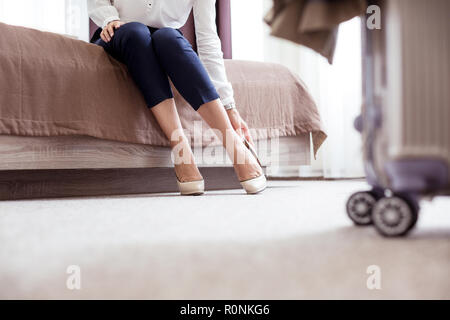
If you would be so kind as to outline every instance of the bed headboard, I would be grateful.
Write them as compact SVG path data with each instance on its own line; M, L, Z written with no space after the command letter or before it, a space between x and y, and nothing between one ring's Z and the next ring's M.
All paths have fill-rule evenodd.
M219 36L221 40L222 44L222 50L224 54L224 58L229 59L233 58L232 57L231 26L231 13L230 0L217 0L216 3L217 16L216 21ZM186 24L181 29L183 33L193 46L196 51L196 42L194 22L193 16L192 12ZM90 36L92 37L93 34L98 27L90 20Z

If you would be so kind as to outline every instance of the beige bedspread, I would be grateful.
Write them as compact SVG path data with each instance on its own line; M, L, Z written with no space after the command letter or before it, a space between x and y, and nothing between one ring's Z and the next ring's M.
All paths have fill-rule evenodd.
M101 47L56 34L0 23L0 134L7 135L40 136L73 135L87 135L99 138L127 142L165 146L169 144L145 104L142 96L130 77L125 66L108 56ZM315 150L319 148L325 138L316 106L299 78L284 67L274 64L230 60L225 62L228 76L233 86L238 107L243 117L253 130L253 135L258 139L312 133ZM194 124L201 119L175 90L177 106L188 134L194 132ZM204 130L203 145L210 144L211 133Z

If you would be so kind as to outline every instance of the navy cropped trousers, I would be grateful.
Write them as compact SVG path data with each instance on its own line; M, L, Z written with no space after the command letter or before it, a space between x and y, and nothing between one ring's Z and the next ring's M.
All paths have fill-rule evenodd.
M206 70L191 45L179 30L171 28L165 28L157 29L149 27L141 23L133 22L122 25L116 32L109 43L105 43L100 37L101 29L97 30L91 41L96 44L102 46L107 53L117 60L125 64L131 76L142 93L149 108L153 107L165 100L174 97L168 79L170 78L175 87L190 105L196 110L205 103L218 99L219 96Z

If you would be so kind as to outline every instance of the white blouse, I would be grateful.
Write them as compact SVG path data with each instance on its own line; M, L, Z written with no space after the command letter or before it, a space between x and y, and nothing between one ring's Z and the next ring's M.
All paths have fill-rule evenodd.
M105 0L88 0L88 9L90 18L99 26L103 28L110 22L116 20L120 20L126 22L140 22L148 26L156 28L169 27L177 29L182 27L186 22L192 9L194 14L198 53L200 59L207 71L213 83L221 98L222 104L227 105L234 102L232 86L227 79L221 47L221 43L217 33L216 24L216 11L215 4L216 0Z

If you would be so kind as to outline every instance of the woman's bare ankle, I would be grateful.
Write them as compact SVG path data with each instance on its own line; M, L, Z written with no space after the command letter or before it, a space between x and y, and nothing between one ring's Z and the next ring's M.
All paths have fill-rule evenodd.
M239 180L240 182L245 181L253 179L259 177L263 174L261 167L257 164L247 164L243 165L235 164L234 167Z
M200 172L195 164L181 164L179 165L175 165L175 171L177 178L179 182L188 182L204 180Z
M235 141L232 155L234 168L240 182L241 181L246 181L263 175L263 171L257 160L250 150L245 146L240 139Z
M185 182L198 181L203 179L203 178L195 162L194 156L187 140L183 139L176 144L172 145L172 154L174 163L174 167L177 178L180 182Z

